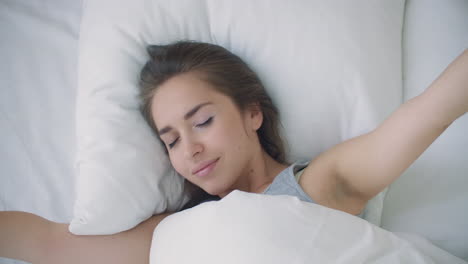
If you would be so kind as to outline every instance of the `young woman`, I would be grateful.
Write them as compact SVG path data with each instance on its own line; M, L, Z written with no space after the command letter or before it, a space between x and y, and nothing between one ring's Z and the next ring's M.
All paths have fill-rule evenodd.
M187 208L214 197L223 197L235 189L257 193L294 195L302 200L316 203L356 215L360 213L368 201L401 175L452 122L468 111L468 51L463 52L431 85L424 93L406 102L375 130L337 145L306 163L286 164L283 146L278 130L278 112L255 73L240 59L223 48L215 45L191 42L180 42L165 46L150 46L149 51L151 58L141 73L142 99L142 111L149 124L164 145L174 168L189 182L193 190L193 199ZM132 229L118 234L105 236L76 236L69 233L67 224L54 223L34 215L21 212L0 212L0 256L24 260L35 263L148 263L151 238L155 227L167 214L154 216Z

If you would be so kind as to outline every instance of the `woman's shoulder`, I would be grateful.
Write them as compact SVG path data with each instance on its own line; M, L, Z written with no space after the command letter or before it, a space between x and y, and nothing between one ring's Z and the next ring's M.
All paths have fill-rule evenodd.
M303 201L310 202L314 202L302 189L299 185L294 176L302 171L307 165L309 161L296 161L288 166L277 175L273 181L263 192L263 194L274 195L289 195L294 196L298 198Z
M346 195L346 191L344 190L337 174L336 165L333 161L333 157L330 157L330 153L325 154L327 155L321 154L314 159L306 163L300 163L302 164L306 164L298 183L304 191L306 193L318 204L331 208L343 211L355 215L357 215L361 213L365 204L362 200L358 200L354 199L350 196Z

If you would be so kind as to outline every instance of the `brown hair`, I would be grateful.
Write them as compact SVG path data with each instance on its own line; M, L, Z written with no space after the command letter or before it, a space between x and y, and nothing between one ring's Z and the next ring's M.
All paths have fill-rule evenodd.
M191 72L200 73L200 77L214 86L217 91L231 98L240 111L253 104L258 104L263 114L263 123L257 132L261 146L272 158L281 163L286 163L284 147L279 128L279 113L257 75L252 71L248 65L237 56L224 48L213 44L190 41L179 41L168 45L151 45L147 47L150 58L142 70L140 75L141 97L141 111L145 119L153 130L157 134L156 126L151 114L152 97L159 86L169 79L180 74Z

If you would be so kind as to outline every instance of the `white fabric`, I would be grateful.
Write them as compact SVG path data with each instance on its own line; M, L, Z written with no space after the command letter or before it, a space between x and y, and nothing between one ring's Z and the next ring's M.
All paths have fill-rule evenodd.
M226 263L260 264L309 263L409 263L413 264L428 263L467 263L434 246L420 237L402 234L403 239L364 220L346 213L321 206L301 201L295 197L285 196L270 196L234 191L219 202L208 202L199 206L167 217L158 225L153 234L150 258L150 264L169 264L190 263L197 264Z
M401 177L391 186L386 199L382 224L384 228L394 231L411 232L422 234L438 246L468 260L468 156L468 115L466 114L451 125ZM407 2L405 17L405 26L403 43L404 95L407 100L421 93L447 66L454 59L468 46L468 0L449 0L445 1L429 0L411 0Z
M81 14L81 0L43 0L39 1L19 0L0 0L0 7L0 181L0 210L14 210L31 212L56 222L69 222L72 217L72 209L75 198L74 189L74 174L73 163L75 156L75 114L77 44ZM25 263L1 258L0 264Z
M139 70L147 59L144 47L149 44L165 44L182 38L216 43L229 49L246 60L260 76L280 110L287 140L290 145L289 160L311 159L319 153L344 140L371 130L401 103L401 35L404 1L364 0L348 2L343 0L325 1L300 0L292 2L263 0L259 1L159 1L149 0L127 1L101 0L86 2L81 29L79 68L79 92L77 108L78 172L77 200L70 231L77 234L98 234L118 232L134 226L144 219L167 208L178 208L183 202L181 180L171 168L161 149L137 110L137 81ZM379 225L383 198L382 194L367 215Z
M74 176L73 163L75 147L75 121L74 112L75 102L77 45L81 12L81 0L1 0L0 5L0 57L2 61L0 65L0 210L21 210L35 213L54 221L67 222L71 221L74 196ZM411 174L404 175L393 187L386 199L383 220L384 227L396 231L415 232L428 237L436 244L460 256L466 256L468 242L466 232L467 193L466 172L466 140L466 116L443 134L427 153L432 153L430 157L424 154L411 169ZM413 30L405 31L405 46L410 36L413 44L412 49L405 48L403 56L405 60L405 82L415 81L419 90L406 95L406 99L425 88L459 51L460 45L466 42L466 0L437 1L409 0L405 20ZM415 178L419 175L435 175L438 170L443 176L435 179L451 179L451 183ZM24 263L19 261L0 259L1 264ZM105 15L110 5L97 11ZM408 73L408 69L418 70L418 75ZM193 27L194 33L184 32L193 35L201 34ZM122 14L122 20L130 19ZM288 45L294 45L293 38ZM248 41L249 38L236 40Z

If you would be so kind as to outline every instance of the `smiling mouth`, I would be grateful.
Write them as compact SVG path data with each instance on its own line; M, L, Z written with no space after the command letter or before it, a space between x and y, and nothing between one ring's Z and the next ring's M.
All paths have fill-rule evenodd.
M214 160L205 165L201 168L196 171L193 174L199 177L204 177L208 175L215 167L219 159L220 158L218 158Z

